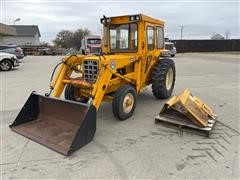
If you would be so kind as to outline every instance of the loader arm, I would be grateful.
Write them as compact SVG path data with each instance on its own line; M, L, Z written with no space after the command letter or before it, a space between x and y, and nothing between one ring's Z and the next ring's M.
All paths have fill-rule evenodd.
M93 107L94 105L97 111L99 108L105 93L109 84L112 74L112 73L109 68L105 67L102 68L102 73L98 80L98 82L99 83L95 84L93 91L93 97L94 95L93 103Z
M85 56L79 55L77 56L71 56L65 57L62 61L62 63L58 71L51 84L51 88L54 90L53 95L55 97L60 97L63 91L66 84L64 81L67 77L70 77L74 69L74 64L82 64L82 62Z
M117 61L115 56L110 56L106 57L100 57L99 59L101 63L101 70L99 74L99 77L97 81L93 86L93 89L92 94L94 99L93 100L93 104L97 110L98 110L104 97L104 96L108 90L108 88L110 85L112 90L114 87L114 83L115 79L117 79L118 84L121 80L123 82L120 84L134 84L136 83L135 78L135 74L132 72L125 75L122 75L117 72L118 69L120 69L129 65L130 59L137 59L137 58L129 56L118 56L118 57ZM113 74L116 78L112 79Z

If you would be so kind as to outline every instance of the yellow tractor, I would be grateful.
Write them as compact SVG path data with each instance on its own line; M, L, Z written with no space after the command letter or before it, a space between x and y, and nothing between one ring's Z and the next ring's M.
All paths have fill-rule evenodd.
M65 155L69 155L76 150L88 143L93 139L96 129L96 112L103 101L112 102L112 108L114 116L120 120L125 120L132 116L136 105L137 94L143 91L147 86L151 84L153 94L159 99L165 99L170 97L174 88L175 78L175 65L172 59L161 58L161 54L164 49L164 22L141 14L136 15L131 15L112 17L107 17L103 16L100 21L103 26L103 31L102 48L98 55L71 55L63 58L55 68L52 75L50 88L50 92L44 96L33 92L10 127L14 131ZM60 98L64 91L65 99ZM57 74L54 73L57 68Z

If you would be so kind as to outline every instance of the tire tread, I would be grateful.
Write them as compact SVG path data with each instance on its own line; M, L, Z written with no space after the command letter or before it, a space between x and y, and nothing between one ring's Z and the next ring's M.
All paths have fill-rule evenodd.
M175 68L175 64L173 60L169 59L160 59L156 64L156 65L152 73L152 91L155 97L159 99L166 99L170 97L172 93L174 87L175 81L175 75L176 73ZM165 84L166 79L166 75L168 71L169 67L173 69L173 84L171 89L169 90L166 89L166 82Z

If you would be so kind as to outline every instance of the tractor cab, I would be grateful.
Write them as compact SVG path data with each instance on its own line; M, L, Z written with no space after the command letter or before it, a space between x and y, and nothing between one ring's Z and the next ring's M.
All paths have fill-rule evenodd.
M164 48L164 22L141 14L131 15L112 17L104 17L100 20L103 25L103 40L102 49L103 53L108 54L134 54L138 56L151 56L152 58L156 58Z

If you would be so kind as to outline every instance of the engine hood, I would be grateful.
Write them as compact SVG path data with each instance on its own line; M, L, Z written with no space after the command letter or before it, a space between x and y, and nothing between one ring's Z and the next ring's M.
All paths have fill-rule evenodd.
M13 54L2 52L0 52L0 57L3 58L15 58L17 57Z

